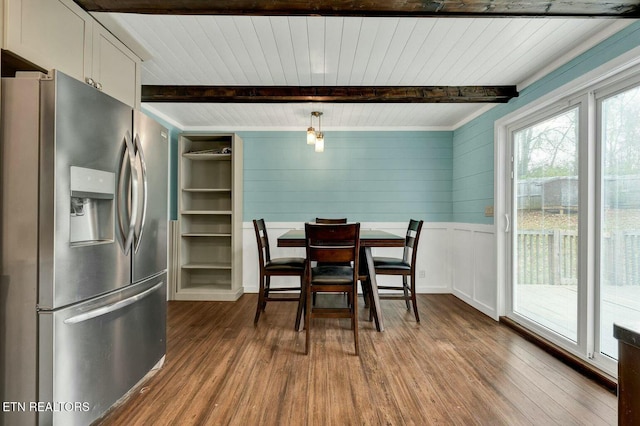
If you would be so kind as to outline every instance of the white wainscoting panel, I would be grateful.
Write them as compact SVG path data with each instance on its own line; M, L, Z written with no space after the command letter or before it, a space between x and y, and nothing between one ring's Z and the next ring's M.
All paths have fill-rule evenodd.
M452 280L451 255L451 250L449 224L433 223L425 223L422 229L418 251L417 271L416 276L417 293L450 293Z
M452 241L453 274L452 291L454 295L494 319L498 320L497 298L498 294L496 271L495 233L493 225L456 224L452 229L453 236Z
M452 256L453 264L457 266L453 270L453 287L454 293L467 299L473 298L474 276L474 263L473 248L472 244L473 240L473 234L471 230L454 228L452 231Z

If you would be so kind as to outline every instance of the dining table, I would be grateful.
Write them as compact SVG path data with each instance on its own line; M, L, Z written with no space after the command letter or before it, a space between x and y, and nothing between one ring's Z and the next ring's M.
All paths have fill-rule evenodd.
M384 331L384 326L376 277L372 251L372 247L404 247L405 243L405 237L381 230L360 229L360 253L361 275L367 276L367 285L371 292L372 312L377 331ZM305 233L304 229L292 229L281 235L277 240L278 247L305 247Z

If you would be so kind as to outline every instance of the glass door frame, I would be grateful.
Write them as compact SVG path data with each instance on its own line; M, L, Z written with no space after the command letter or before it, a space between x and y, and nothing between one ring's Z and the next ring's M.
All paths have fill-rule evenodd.
M513 274L511 259L513 236L511 224L512 216L513 196L511 180L512 134L514 130L556 114L576 102L581 102L585 107L580 116L580 130L585 137L579 147L580 165L580 251L579 280L582 290L578 300L578 344L567 345L564 339L551 335L545 335L544 330L519 318L513 320L594 366L613 378L617 378L617 361L599 352L600 314L599 305L601 222L601 191L602 155L600 117L600 100L613 94L640 85L640 48L553 90L494 121L494 205L496 215L494 221L496 241L496 274L498 289L498 315L513 318L511 285Z

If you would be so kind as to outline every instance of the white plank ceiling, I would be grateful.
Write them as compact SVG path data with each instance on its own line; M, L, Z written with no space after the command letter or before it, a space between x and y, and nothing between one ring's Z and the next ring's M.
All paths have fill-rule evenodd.
M149 52L142 68L142 83L152 85L289 85L293 86L352 85L518 85L520 90L534 80L571 59L628 24L629 20L599 19L517 18L397 18L307 17L193 16L110 14L108 26L116 35L125 31ZM305 129L312 110L323 110L323 130L356 129L452 129L488 108L486 104L176 104L153 103L143 106L186 129L222 129L230 131L252 129Z

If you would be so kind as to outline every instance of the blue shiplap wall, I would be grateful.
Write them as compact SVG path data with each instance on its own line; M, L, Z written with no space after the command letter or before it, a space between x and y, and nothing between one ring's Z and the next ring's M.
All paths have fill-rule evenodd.
M636 22L523 90L519 97L507 103L496 107L474 120L454 131L453 138L452 221L463 223L480 223L493 224L493 217L484 217L484 206L493 206L494 187L494 124L496 120L508 114L626 52L640 45L640 22Z
M429 221L450 221L452 212L452 132L355 132L325 132L325 153L315 153L312 146L306 145L304 132L273 131L269 132L238 132L244 142L244 221L260 217L268 221L310 221L317 216L346 217L355 221L406 221L410 218L419 218Z

